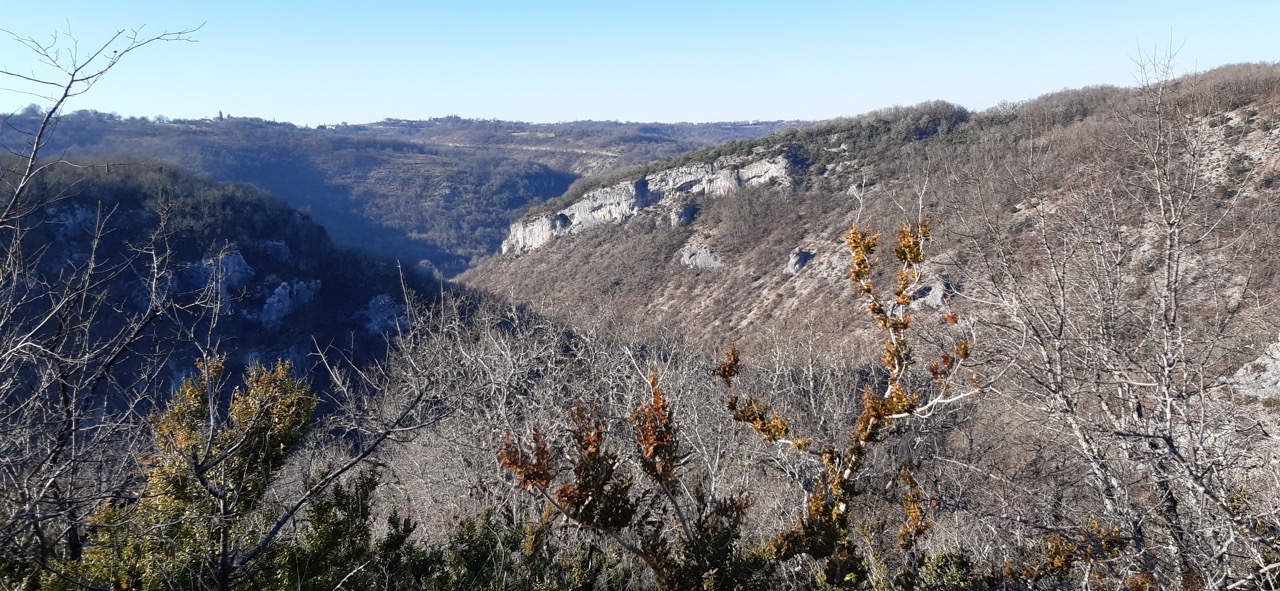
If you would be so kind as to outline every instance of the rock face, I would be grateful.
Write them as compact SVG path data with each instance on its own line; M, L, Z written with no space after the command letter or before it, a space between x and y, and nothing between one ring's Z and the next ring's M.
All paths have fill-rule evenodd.
M687 224L697 212L696 206L689 210L689 198L711 194L724 194L741 187L773 184L789 188L794 183L782 158L756 161L745 164L739 159L722 158L711 164L697 164L661 171L645 177L590 191L579 201L555 213L515 222L501 248L503 254L519 254L531 251L560 236L574 234L593 226L622 223L644 210L665 205L674 224Z
M1270 344L1256 360L1241 367L1233 377L1231 383L1238 392L1263 398L1270 399L1280 398L1280 342L1275 342Z
M282 282L264 302L259 318L263 326L273 328L281 325L285 317L293 312L301 305L311 301L317 294L321 287L321 281L317 280Z
M187 268L182 274L183 282L178 287L185 289L198 289L213 282L219 296L225 300L233 290L245 286L256 273L239 250L232 250L215 257L206 259Z
M1271 342L1254 361L1244 364L1229 380L1229 386L1233 392L1233 401L1238 396L1255 401L1260 405L1252 416L1258 420L1258 425L1263 426L1264 435L1267 431L1276 432L1280 427L1280 421L1277 417L1277 411L1280 407L1280 342ZM1248 431L1254 431L1251 426Z
M701 209L699 205L695 202L690 202L681 207L674 208L670 214L670 222L671 226L676 227L686 226L692 223Z
M809 261L813 259L815 253L813 251L797 248L790 254L788 262L784 268L784 273L793 275L799 273Z
M407 321L404 305L396 300L391 294L384 293L375 296L370 300L367 306L358 313L358 317L362 320L365 328L372 335L384 334L394 329L406 326Z
M725 265L711 250L707 245L694 242L690 242L681 248L678 254L680 263L686 267L709 269L721 268Z
M925 307L937 310L942 310L947 308L949 298L955 296L955 288L945 276L919 288L911 294L911 309L915 310Z

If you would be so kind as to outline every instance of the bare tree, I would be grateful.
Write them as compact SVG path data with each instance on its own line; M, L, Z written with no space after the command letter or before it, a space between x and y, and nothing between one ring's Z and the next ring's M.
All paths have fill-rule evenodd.
M1242 360L1242 346L1259 333L1252 234L1259 231L1245 183L1230 191L1217 190L1209 130L1200 124L1190 80L1171 78L1172 58L1142 60L1139 87L1132 97L1114 104L1114 126L1092 130L1069 175L1051 171L1053 143L1032 139L1025 162L1004 167L1005 181L990 182L1000 168L972 177L953 176L953 190L977 196L957 230L972 240L957 268L964 272L965 296L985 313L983 349L1014 368L997 385L984 437L1006 436L999 455L969 458L968 470L1009 479L985 504L1014 528L1029 527L1056 549L1056 559L1085 578L1100 577L1129 588L1229 588L1259 585L1269 574L1277 531L1274 510L1262 499L1274 496L1273 443L1249 433L1254 423L1229 395L1228 378ZM1016 191L1026 199L1013 216L981 203L994 191ZM1010 468L1009 458L1019 455L1036 463Z
M74 166L61 157L47 158L44 150L68 101L86 92L131 52L159 41L190 40L190 30L149 35L136 31L118 31L101 44L83 50L73 37L55 35L45 42L4 31L36 58L38 70L29 71L0 66L0 78L14 84L9 90L45 101L34 122L9 115L0 122L0 191L0 394L0 559L9 565L41 564L57 553L74 556L80 552L81 525L87 511L103 499L122 494L132 475L128 465L141 403L149 396L165 350L152 336L158 319L174 312L163 226L123 250L105 248L114 211L110 203L68 205L78 189ZM55 244L47 241L51 228L67 241Z

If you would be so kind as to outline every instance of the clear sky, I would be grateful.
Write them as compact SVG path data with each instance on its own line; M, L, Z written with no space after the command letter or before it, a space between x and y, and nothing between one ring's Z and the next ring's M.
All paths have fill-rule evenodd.
M308 125L448 116L544 122L580 120L661 121L813 120L854 115L879 108L941 98L977 110L1062 89L1098 84L1132 85L1139 54L1176 47L1177 73L1205 70L1226 63L1280 61L1280 1L1117 0L944 2L899 0L684 1L342 0L222 0L34 1L4 0L0 28L42 40L69 30L83 49L101 43L118 28L137 28L151 34L196 27L195 42L153 45L127 57L97 87L68 106L132 116L209 117L221 112ZM46 74L32 54L6 37L0 39L0 66L24 73ZM13 111L38 100L0 91L0 110Z

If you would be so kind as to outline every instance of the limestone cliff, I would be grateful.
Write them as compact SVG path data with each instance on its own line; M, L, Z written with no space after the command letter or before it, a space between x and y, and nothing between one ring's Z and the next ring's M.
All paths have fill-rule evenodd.
M595 226L622 223L643 210L657 207L667 209L673 224L687 224L697 208L689 208L688 199L706 195L721 195L742 187L769 185L790 187L794 182L782 157L747 162L742 158L725 157L708 164L696 164L669 169L588 192L581 200L556 212L519 221L512 225L501 247L502 254L523 254L544 245L556 237L573 234Z

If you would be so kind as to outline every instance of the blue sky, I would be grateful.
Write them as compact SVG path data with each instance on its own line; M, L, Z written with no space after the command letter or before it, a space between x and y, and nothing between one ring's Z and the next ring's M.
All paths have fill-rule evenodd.
M1096 84L1132 85L1139 54L1176 47L1179 74L1230 63L1280 60L1280 2L1224 0L1218 2L1089 0L1071 2L797 1L546 1L477 0L448 2L396 0L328 1L163 0L22 2L9 0L1 11L0 28L39 39L70 31L83 48L103 42L115 29L143 27L144 34L198 27L194 42L150 46L126 58L96 88L68 105L131 116L208 117L220 112L309 125L447 116L547 122L578 120L666 121L814 120L854 115L882 107L942 98L977 110L1058 90ZM0 40L0 66L24 73L45 74L33 56L6 36ZM37 99L0 91L0 110L17 110ZM0 88L22 89L1 80Z

